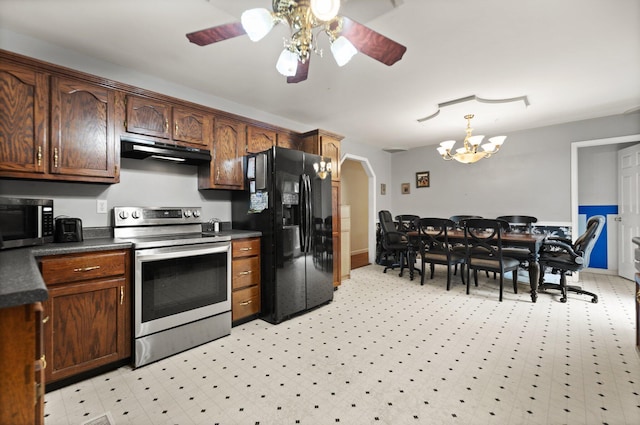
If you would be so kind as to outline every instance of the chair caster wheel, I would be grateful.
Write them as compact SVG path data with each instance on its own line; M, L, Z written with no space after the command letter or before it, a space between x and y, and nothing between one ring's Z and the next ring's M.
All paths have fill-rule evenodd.
M563 303L566 303L567 302L567 298L566 297L562 297L561 299L560 297L560 301Z
M598 299L599 298L596 297L592 298L591 302L595 304L596 303L598 303Z

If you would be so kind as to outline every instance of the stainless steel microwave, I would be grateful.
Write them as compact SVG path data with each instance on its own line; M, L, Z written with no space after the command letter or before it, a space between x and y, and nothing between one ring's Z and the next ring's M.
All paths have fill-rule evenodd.
M54 223L53 200L49 199L40 199L6 198L0 197L0 249L4 249L43 244L54 241Z

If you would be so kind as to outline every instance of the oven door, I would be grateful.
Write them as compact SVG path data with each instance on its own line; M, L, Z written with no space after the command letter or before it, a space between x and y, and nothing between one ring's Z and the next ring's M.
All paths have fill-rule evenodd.
M231 310L231 243L221 243L199 244L135 250L135 280L134 299L135 337L137 338L229 311Z

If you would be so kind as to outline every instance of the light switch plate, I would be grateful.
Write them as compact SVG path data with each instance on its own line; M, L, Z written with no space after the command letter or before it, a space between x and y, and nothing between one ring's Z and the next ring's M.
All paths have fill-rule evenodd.
M107 211L108 207L107 200L102 200L98 199L97 202L96 206L96 210L98 214L105 214L109 211Z

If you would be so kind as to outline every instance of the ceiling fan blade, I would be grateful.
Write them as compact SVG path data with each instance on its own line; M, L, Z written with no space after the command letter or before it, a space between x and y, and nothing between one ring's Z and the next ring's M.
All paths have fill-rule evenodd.
M241 22L234 22L213 27L193 32L186 35L189 41L200 46L203 46L232 38L246 34Z
M296 71L296 75L291 77L287 77L287 83L297 83L306 80L308 76L308 72L309 68L310 58L305 61L305 63L299 62Z
M389 66L400 60L406 51L406 47L345 16L342 16L343 22L343 28L341 34L345 37L362 53Z

